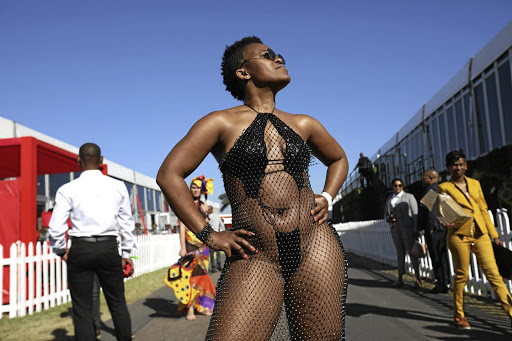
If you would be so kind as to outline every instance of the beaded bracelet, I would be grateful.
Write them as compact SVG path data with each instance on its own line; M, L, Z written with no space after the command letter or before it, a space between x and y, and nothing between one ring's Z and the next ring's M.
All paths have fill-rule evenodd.
M211 223L207 223L203 229L199 232L194 235L202 242L205 244L211 234L214 231L210 224Z

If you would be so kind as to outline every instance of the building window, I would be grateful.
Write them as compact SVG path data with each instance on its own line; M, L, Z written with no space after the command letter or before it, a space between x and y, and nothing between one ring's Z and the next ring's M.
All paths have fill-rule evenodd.
M149 189L146 190L147 196L147 202L148 208L147 206L148 211L155 211L154 204L154 199L153 195L154 191L155 190Z
M478 148L477 150L478 142L478 136L476 132L477 125L476 120L474 113L472 109L471 101L471 97L468 92L464 97L464 111L466 119L467 135L468 144L469 150L467 154L472 158L476 158L478 154Z
M495 72L485 79L486 86L487 98L487 103L491 137L492 141L492 148L498 148L503 145L500 114L499 112L497 94L496 81Z
M155 191L155 206L156 204L155 210L159 212L161 211L161 192L159 191Z
M450 106L446 111L446 117L448 124L448 132L449 150L453 150L458 149L457 136L457 132L456 134L457 128L457 122L456 122L454 113L453 106Z
M71 178L70 177L70 173L61 173L57 174L50 174L49 178L50 186L50 197L55 198L56 193L59 188L63 185L69 182L70 182Z
M500 66L498 70L499 74L499 78L502 110L503 112L504 125L506 142L508 144L512 144L512 93L511 66L509 61Z
M441 113L438 118L439 132L440 142L440 146L437 165L439 169L443 164L444 156L451 150L448 150L447 139L447 133L445 116L447 116L443 113Z
M46 196L45 185L45 176L43 175L38 175L37 178L37 195L39 195Z
M484 88L483 82L475 87L476 112L478 135L480 142L480 149L482 154L490 151L490 145L488 128L486 111L485 107Z
M441 169L439 168L442 164L442 158L440 145L439 140L438 118L439 117L437 117L432 120L432 127L431 129L432 135L433 150L434 156L434 168L437 169Z
M462 99L461 101L460 99L455 102L454 106L455 110L455 115L457 127L458 143L458 145L459 149L463 149L466 153L468 150L467 151L466 137L467 123L464 119L464 115L462 105Z
M141 208L142 210L142 214L146 214L145 213L147 209L146 207L145 196L145 188L141 186L137 185L136 187L137 189L137 193L140 203Z

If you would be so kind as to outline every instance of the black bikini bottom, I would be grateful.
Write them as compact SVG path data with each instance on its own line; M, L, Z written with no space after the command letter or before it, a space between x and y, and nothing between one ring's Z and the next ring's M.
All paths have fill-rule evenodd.
M295 273L299 266L302 258L300 244L301 241L299 228L298 228L289 233L275 232L279 258L279 263L282 269L282 274L287 282L294 273ZM227 265L233 262L243 260L239 253L233 253L231 257L226 259L226 265Z
M282 268L283 276L287 282L296 271L301 263L300 240L300 232L298 228L293 231L289 233L276 232L276 237L277 245L279 256L279 262Z

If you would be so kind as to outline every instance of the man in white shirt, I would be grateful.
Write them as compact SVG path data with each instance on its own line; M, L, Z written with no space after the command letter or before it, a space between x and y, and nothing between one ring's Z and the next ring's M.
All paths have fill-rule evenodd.
M73 306L73 319L75 330L75 340L95 340L93 324L93 302L92 298L94 275L97 274L113 319L117 340L131 340L131 322L125 299L123 269L128 266L132 268L130 276L133 272L133 263L130 257L131 250L136 248L133 235L134 224L128 192L126 187L122 182L101 174L100 165L103 161L100 148L95 143L86 143L80 147L77 160L82 171L80 177L60 187L56 195L56 202L50 222L50 238L52 249L68 263L68 280ZM68 233L72 243L71 248L66 250L65 234L69 230L66 221L69 217L73 226ZM119 254L117 240L120 231L121 237L120 247L122 252L122 258Z

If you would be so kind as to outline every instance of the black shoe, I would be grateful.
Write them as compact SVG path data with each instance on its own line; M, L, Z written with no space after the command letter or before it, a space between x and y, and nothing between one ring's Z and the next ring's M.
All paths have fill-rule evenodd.
M392 287L399 288L397 287L402 287L404 284L405 283L401 280L400 280L396 281L396 282L392 284Z
M436 285L434 288L427 292L432 294L447 293L448 291L448 289L449 288Z

